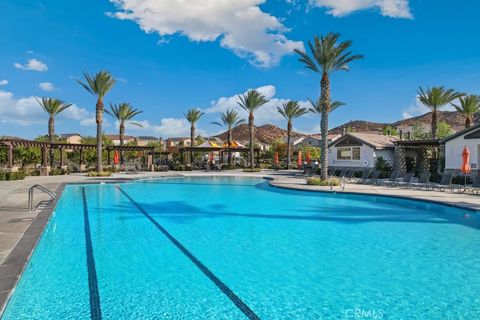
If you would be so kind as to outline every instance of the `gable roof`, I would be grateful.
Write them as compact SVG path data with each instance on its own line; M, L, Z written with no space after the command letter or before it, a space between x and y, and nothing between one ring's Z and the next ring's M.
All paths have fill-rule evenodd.
M393 142L399 140L399 138L395 136L388 136L380 134L366 133L347 133L340 138L330 143L329 147L337 144L341 142L350 137L354 139L375 149L393 148L394 146Z
M152 136L138 136L137 139L142 140L160 140L156 137Z
M83 137L80 134L76 133L68 133L64 134L58 134L60 137L65 138L69 138L73 136L78 136Z
M477 124L463 130L457 132L445 138L440 141L443 145L445 143L448 141L463 135L467 134L471 132L473 133L476 130L480 128L480 123Z

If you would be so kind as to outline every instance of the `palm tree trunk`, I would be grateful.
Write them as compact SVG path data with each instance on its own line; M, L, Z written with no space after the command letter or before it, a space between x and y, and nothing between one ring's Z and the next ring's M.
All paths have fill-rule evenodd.
M97 142L97 159L96 168L97 172L102 172L103 170L102 159L102 152L103 144L102 135L103 113L104 108L103 101L100 99L97 100L96 109L96 114L97 134L97 138L96 136Z
M471 116L469 115L467 115L465 121L465 128L469 128L471 126L472 122Z
M229 149L228 154L228 162L229 168L232 164L232 156L230 148L232 147L232 130L233 129L229 128L228 133L228 147Z
M328 169L328 117L330 109L330 84L328 74L324 73L321 80L321 102L322 106L321 123L321 179L326 180L328 177L327 173Z
M190 153L190 163L192 166L193 168L193 149L195 141L195 127L193 123L191 126L191 135L190 140L191 138L191 143L190 148L191 146Z
M254 170L254 117L253 112L250 112L249 117L249 126L250 146L250 150L249 154L250 158L250 169Z
M124 144L125 126L124 122L122 121L121 121L119 129L119 132L120 146L123 146ZM124 154L123 150L120 150L120 164L123 165L124 163Z
M53 147L55 131L54 130L54 117L51 115L49 118L48 127L48 131L50 147L49 154L50 152L50 166L52 166L54 161L54 151Z
M290 151L291 143L291 138L292 124L291 120L289 120L287 126L287 169L289 169L291 161L291 149Z
M437 113L434 109L432 112L432 120L431 127L432 135L432 139L436 139L437 137L437 121L438 123L437 117Z

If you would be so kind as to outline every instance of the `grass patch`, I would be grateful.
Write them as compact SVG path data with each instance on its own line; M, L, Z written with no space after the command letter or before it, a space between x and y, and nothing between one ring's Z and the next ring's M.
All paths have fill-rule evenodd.
M110 177L112 174L112 172L107 171L99 172L95 171L91 171L89 172L88 173L88 177Z
M320 179L322 178L315 177L311 177L307 179L307 185L320 186L340 186L341 182L338 178L333 178L325 180Z

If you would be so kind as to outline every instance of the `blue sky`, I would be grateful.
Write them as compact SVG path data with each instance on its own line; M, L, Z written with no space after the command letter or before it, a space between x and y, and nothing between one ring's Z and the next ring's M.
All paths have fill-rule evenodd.
M214 134L222 130L209 123L219 118L217 112L236 105L236 96L252 88L258 88L272 100L257 116L256 124L273 123L285 128L285 123L274 110L286 99L305 100L319 95L319 76L301 66L292 50L315 36L332 31L341 33L343 39L352 39L354 51L365 55L365 59L352 64L350 72L340 72L332 76L332 94L334 99L344 101L348 105L331 114L331 126L357 119L388 122L425 112L415 99L418 86L444 85L464 92L480 94L480 37L477 24L480 5L478 1L414 0L212 0L194 1L166 0L99 0L93 1L65 0L2 0L0 4L0 129L0 135L16 135L30 138L47 132L47 120L33 97L47 96L56 97L75 105L57 119L57 133L76 132L92 136L95 132L93 117L95 99L74 81L85 72L93 73L104 69L111 72L118 82L106 99L106 103L128 102L145 111L137 120L145 125L143 129L128 128L126 133L135 135L176 136L187 135L189 127L183 118L183 112L194 106L208 112L198 125L200 134ZM309 133L317 131L319 119L311 114L293 123L296 130ZM115 122L106 116L105 132L117 133Z

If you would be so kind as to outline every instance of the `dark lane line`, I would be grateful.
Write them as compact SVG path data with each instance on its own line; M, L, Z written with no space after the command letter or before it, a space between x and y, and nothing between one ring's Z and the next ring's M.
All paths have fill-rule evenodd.
M121 188L118 186L115 187L124 194L137 209L154 225L181 251L184 255L194 263L197 267L203 273L226 295L237 307L241 312L245 314L249 319L254 320L258 320L260 319L236 294L211 271L201 262L185 247L172 235L162 226L155 220L132 198Z
M90 312L92 320L101 320L102 316L100 300L95 262L92 243L88 210L86 196L85 188L82 187L83 208L84 218L84 228L86 248L86 255L88 275L88 281L90 301Z

